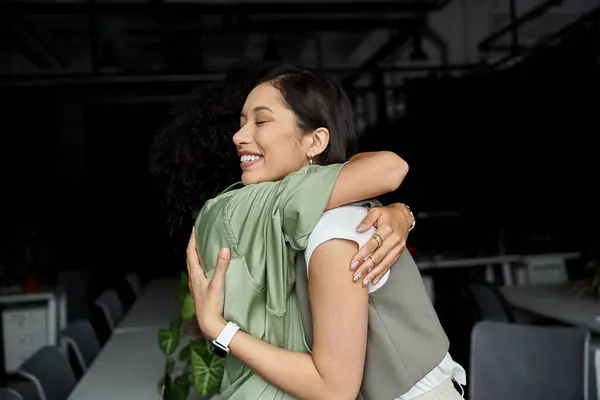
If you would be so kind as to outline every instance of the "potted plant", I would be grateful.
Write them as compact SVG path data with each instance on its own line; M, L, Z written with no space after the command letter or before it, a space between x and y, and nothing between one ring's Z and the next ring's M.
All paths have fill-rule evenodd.
M163 376L159 380L158 386L164 400L187 400L191 393L191 388L203 397L208 398L219 392L224 370L223 359L211 353L209 349L209 341L200 333L195 317L195 309L193 299L189 291L187 274L182 273L178 287L175 294L176 298L182 302L181 314L174 319L167 328L158 329L158 341L160 349L167 357Z

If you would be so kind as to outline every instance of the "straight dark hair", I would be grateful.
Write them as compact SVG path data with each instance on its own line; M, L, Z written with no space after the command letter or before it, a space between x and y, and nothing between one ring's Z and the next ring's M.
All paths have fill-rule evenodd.
M290 65L281 65L271 69L257 82L255 86L268 82L279 90L288 108L295 113L299 127L303 133L311 132L321 127L330 130L330 141L327 147L316 159L317 163L325 165L344 162L355 153L358 142L355 126L353 107L346 93L339 85L327 78L315 72Z

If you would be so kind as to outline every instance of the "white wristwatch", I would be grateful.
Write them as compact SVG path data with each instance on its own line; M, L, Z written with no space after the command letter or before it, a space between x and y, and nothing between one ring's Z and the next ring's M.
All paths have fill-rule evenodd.
M214 354L224 358L230 353L229 345L234 336L237 332L240 329L238 325L232 322L228 322L223 330L216 339L211 342L210 347L210 351Z

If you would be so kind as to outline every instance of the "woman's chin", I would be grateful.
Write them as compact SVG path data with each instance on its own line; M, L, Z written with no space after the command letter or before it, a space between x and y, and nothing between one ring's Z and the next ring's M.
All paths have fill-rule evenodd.
M242 184L245 185L255 184L260 182L256 174L249 171L245 171L242 173L241 180Z
M273 173L276 172L265 168L254 168L250 170L244 170L242 173L241 180L242 184L247 185L262 183L267 182L276 182L283 179L287 174L279 173ZM294 172L293 170L288 173Z
M268 182L274 182L279 180L282 178L276 179L272 177L265 171L259 172L261 171L244 171L242 174L241 181L243 185L248 185L261 183Z

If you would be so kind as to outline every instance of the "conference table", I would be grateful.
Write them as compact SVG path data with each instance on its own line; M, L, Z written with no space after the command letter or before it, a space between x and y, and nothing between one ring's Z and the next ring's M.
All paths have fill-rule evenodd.
M158 345L158 330L169 326L170 322L179 315L181 304L174 296L179 280L172 278L152 280L144 289L134 304L118 325L96 359L78 383L68 400L104 400L108 398L134 400L161 399L158 383L164 372L166 360ZM599 348L595 351L596 379L600 398L600 328L600 322L597 318L600 308L600 304L593 298L577 298L563 285L537 285L535 286L508 286L500 288L507 301L514 306L533 313L587 329L595 335L593 345ZM201 399L199 395L193 393L189 399Z
M157 279L148 284L129 311L120 322L94 362L86 372L70 395L68 400L96 400L117 399L138 400L161 399L158 383L163 375L167 359L158 346L158 329L168 327L171 320L178 316L182 305L175 298L174 294L179 279ZM190 399L202 397L191 394Z
M124 317L115 329L115 333L122 333L132 331L148 330L155 331L161 327L168 327L170 321L179 315L181 308L181 302L176 299L175 295L175 291L180 280L172 278L163 278L150 281L129 311Z

